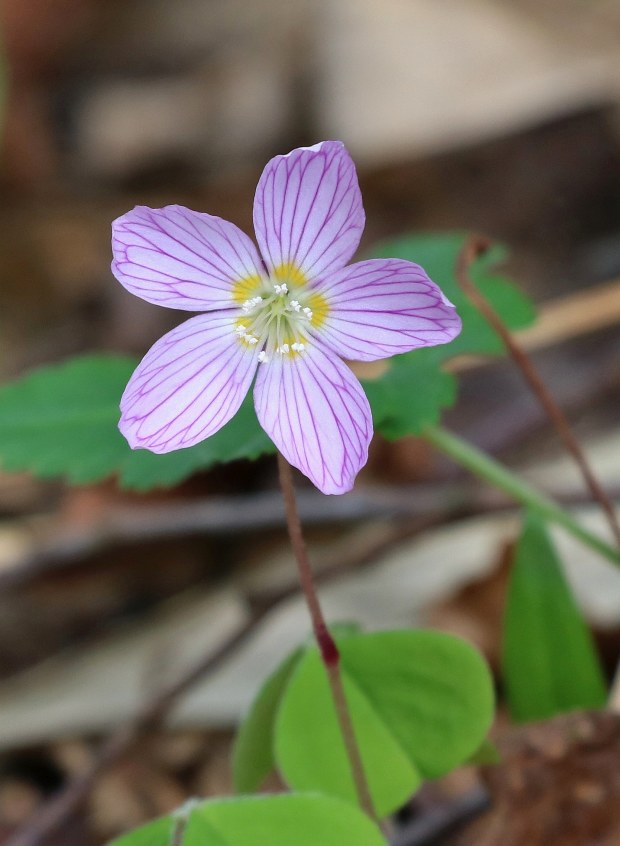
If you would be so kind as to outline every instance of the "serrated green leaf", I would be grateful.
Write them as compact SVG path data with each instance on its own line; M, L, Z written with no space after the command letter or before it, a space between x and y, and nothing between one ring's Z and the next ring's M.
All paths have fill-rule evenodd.
M274 727L277 710L291 675L301 657L302 648L293 651L265 681L254 701L238 732L233 749L232 767L234 788L239 793L251 793L259 787L275 766L273 754Z
M443 409L452 406L456 398L456 380L454 375L443 370L438 365L435 349L421 349L395 357L390 363L388 371L381 379L362 381L372 409L375 429L392 441L410 434L418 434L427 427L436 425L440 420Z
M503 642L503 670L509 709L514 719L524 721L548 718L555 714L578 708L596 708L604 705L606 697L604 678L590 633L575 602L544 524L537 515L528 514L518 544L509 584L504 621Z
M385 841L378 829L366 816L349 804L330 797L307 794L284 795L214 800L198 804L191 810L183 838L183 846L278 846L372 846L385 846ZM170 839L164 839L165 833L171 831L172 819L168 817L129 833L112 842L109 846L171 846Z
M145 450L132 451L118 430L119 400L136 363L135 359L115 356L93 355L80 357L59 365L43 367L0 389L0 461L6 470L28 470L43 478L64 475L72 483L91 483L117 473L123 486L139 489L175 484L198 470L207 469L217 463L243 458L253 458L275 449L258 424L250 395L233 419L212 437L194 447L162 455L156 455Z
M377 814L382 817L400 807L423 780L444 774L467 759L478 748L485 737L493 714L493 691L489 671L479 653L459 639L437 632L408 630L351 636L339 642L343 683ZM297 790L316 789L354 802L355 791L326 676L316 648L309 648L291 678L276 719L275 758L287 782Z

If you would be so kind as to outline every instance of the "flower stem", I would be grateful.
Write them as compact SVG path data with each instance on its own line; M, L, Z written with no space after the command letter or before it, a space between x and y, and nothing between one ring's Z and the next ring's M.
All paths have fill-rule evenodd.
M361 807L371 819L376 820L373 804L354 728L348 707L340 669L340 656L338 648L326 624L316 590L298 512L291 467L284 457L278 452L279 479L284 501L289 536L297 564L300 582L311 619L314 634L325 669L331 692L359 803Z
M439 427L427 427L422 434L427 441L479 477L489 482L520 503L533 509L548 520L562 526L576 538L600 554L616 566L620 566L620 552L612 546L582 526L568 513L547 496L539 492L502 465L486 454L457 436Z
M585 454L564 413L547 388L530 358L521 347L493 307L472 281L468 270L475 259L487 252L491 243L485 238L475 235L470 237L459 254L456 273L461 288L501 338L509 354L521 372L555 428L566 449L575 461L592 496L600 505L606 517L618 548L620 548L620 525L613 505L594 473Z

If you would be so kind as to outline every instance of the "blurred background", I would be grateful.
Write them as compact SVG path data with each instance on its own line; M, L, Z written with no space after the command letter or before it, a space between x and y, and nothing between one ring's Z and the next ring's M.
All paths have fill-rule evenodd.
M268 157L330 137L344 140L358 165L368 222L362 246L408 231L461 229L482 232L510 247L509 271L550 317L532 343L539 366L614 490L620 490L618 423L620 278L620 0L140 0L1 0L0 11L2 66L2 153L0 173L0 376L4 382L34 366L91 350L141 354L179 317L129 296L110 274L110 221L133 206L179 203L232 220L249 233L255 183ZM117 490L114 482L78 489L0 471L0 844L49 796L93 764L103 739L169 678L217 644L291 582L292 572L277 505L273 459L201 473L177 490L141 496ZM413 438L389 446L377 439L359 484L362 494L338 514L309 488L303 505L318 566L347 570L326 582L326 606L332 620L355 617L371 627L425 623L463 634L480 646L496 669L508 547L517 524L476 488L469 514L449 511L451 486L464 482L458 471ZM303 608L292 598L267 615L249 645L179 703L165 731L160 725L144 738L139 751L111 767L52 843L89 846L176 805L188 795L230 791L228 754L232 729L261 679L307 627ZM507 361L463 371L460 404L446 416L448 425L570 500L582 496L540 411ZM611 674L620 643L620 582L595 560L583 579L583 552L566 547L566 560ZM469 789L471 774L449 790Z

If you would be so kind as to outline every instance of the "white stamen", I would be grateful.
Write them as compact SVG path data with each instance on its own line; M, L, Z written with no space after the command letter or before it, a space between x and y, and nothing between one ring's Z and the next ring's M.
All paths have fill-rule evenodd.
M235 333L241 337L245 336L246 332L246 328L243 324L238 324L235 329Z
M289 293L288 292L288 287L286 283L282 283L282 284L275 283L274 285L274 289L275 293L280 295Z
M269 360L265 351L263 350L261 351L260 351L258 355L258 359L259 363L268 363Z
M303 312L309 320L311 320L313 316L313 312L312 311L309 307L305 307L304 309L303 307Z
M276 352L281 355L288 354L290 351L290 347L288 343L284 343L284 344L277 348Z
M291 345L291 349L296 352L300 352L304 350L306 346L302 343L296 342Z
M262 297L258 296L254 297L246 300L242 305L242 309L246 314L262 302Z
M257 344L258 342L258 338L248 333L243 334L243 338L248 344L253 345Z
M300 312L301 308L301 306L298 300L291 300L288 307L292 310L296 312Z

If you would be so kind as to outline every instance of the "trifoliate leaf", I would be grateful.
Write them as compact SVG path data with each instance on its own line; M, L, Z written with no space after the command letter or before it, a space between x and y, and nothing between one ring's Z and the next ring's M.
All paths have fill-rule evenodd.
M462 640L438 632L409 630L356 635L340 641L341 671L349 707L377 814L382 817L400 807L425 778L435 778L467 760L481 745L493 717L493 690L489 670L480 655ZM289 784L299 790L314 789L355 802L355 791L327 679L316 648L310 647L293 672L275 722L275 754L278 767Z
M577 708L597 708L605 705L606 691L603 675L590 633L576 604L544 524L536 515L530 514L526 519L518 545L509 584L504 622L503 671L509 708L513 717L520 721L543 719Z

